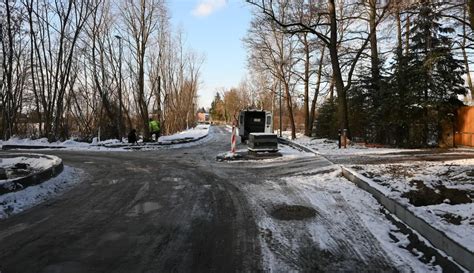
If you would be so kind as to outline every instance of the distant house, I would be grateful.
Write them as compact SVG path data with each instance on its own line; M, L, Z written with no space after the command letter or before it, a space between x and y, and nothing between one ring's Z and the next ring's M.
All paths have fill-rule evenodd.
M197 118L197 122L209 122L209 113L202 112L198 112L197 115L196 120Z

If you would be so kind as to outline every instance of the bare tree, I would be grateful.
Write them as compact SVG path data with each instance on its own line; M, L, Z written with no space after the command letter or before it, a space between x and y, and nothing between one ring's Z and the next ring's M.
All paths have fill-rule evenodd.
M138 110L140 115L141 125L146 138L150 138L150 134L148 126L148 118L149 114L148 107L148 103L145 85L145 72L146 54L147 50L150 45L150 37L156 32L159 20L157 18L162 8L163 2L162 0L154 0L150 1L140 0L141 1L126 0L123 9L123 17L127 32L129 34L133 44L132 48L131 48L135 63L133 68L137 70L134 74L136 81L137 87L135 91L135 98Z
M253 62L253 67L260 67L259 70L266 70L278 81L278 85L273 86L283 89L284 94L277 94L278 98L284 96L286 106L292 134L292 138L296 138L296 129L293 111L294 104L292 95L297 79L294 69L298 62L296 56L297 42L296 38L286 34L280 30L276 24L267 20L263 17L256 16L251 24L248 36L244 41L249 49ZM290 7L288 1L282 0L275 4L278 14L273 14L284 22ZM282 110L280 105L280 111Z
M338 97L338 113L340 129L348 129L348 122L347 91L351 88L353 75L357 63L370 41L371 35L361 38L357 38L360 42L358 47L352 55L347 64L340 62L343 55L340 36L341 34L341 26L345 21L353 19L353 15L346 18L341 18L341 12L338 16L336 0L328 0L324 6L320 1L315 1L309 0L307 5L316 16L316 19L309 23L304 21L299 18L287 18L286 21L281 19L275 9L276 3L272 0L262 0L258 1L250 0L246 1L259 9L268 19L274 22L287 33L292 34L308 32L317 36L328 48L330 57L334 80L334 84ZM384 16L390 1L384 7L371 28L376 27ZM347 71L343 76L343 68L347 65ZM343 9L344 4L343 2L339 8ZM355 38L349 38L354 42ZM326 34L328 30L330 34Z

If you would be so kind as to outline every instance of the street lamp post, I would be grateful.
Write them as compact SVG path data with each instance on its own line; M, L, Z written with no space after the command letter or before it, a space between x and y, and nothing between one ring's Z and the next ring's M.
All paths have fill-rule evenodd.
M115 38L117 38L119 42L119 91L118 95L119 99L119 120L118 129L120 137L121 139L122 135L122 110L123 106L122 97L122 53L123 49L122 44L122 37L118 35L115 35Z
M281 80L280 78L279 85L279 125L280 137L282 137L282 91Z

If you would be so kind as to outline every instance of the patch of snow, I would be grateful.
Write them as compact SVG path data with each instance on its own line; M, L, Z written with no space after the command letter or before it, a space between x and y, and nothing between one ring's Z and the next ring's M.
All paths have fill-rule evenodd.
M159 142L170 142L175 140L186 139L186 138L195 139L202 137L208 134L209 132L210 125L202 124L201 125L197 125L196 127L173 135L167 136L162 136L159 138Z
M311 257L301 257L305 249L315 247L321 251L326 251L330 253L340 253L340 248L351 247L360 259L372 260L374 256L388 260L401 272L442 272L439 267L425 264L420 261L406 249L400 248L400 244L408 244L406 238L397 243L389 236L397 229L380 211L381 206L371 195L357 187L352 183L343 178L337 165L311 170L316 173L303 173L272 180L268 180L247 184L244 189L244 193L248 196L261 234L260 240L263 250L264 270L272 272L276 270L282 272L305 271L294 266L300 258L306 259ZM290 204L302 205L314 208L317 212L317 216L313 219L308 219L301 221L281 221L273 218L269 215L273 207L283 204ZM342 267L341 271L353 271L356 269Z
M313 153L310 153L298 150L286 145L278 144L278 152L282 155L273 157L275 158L255 159L241 159L243 160L238 159L242 154L246 154L248 150L246 148L242 149L238 149L234 155L230 152L231 151L219 154L218 157L225 159L236 159L228 162L233 163L239 164L243 162L251 162L252 164L257 163L267 164L273 162L282 162L289 161L302 158L313 157L317 156Z
M464 159L439 162L433 162L419 161L407 163L368 165L360 165L354 166L360 174L357 176L362 179L381 192L405 206L415 214L425 220L431 225L447 234L449 237L463 245L474 252L474 203L456 204L448 204L452 201L447 199L442 203L433 205L421 206L415 206L410 203L408 199L401 196L404 193L417 190L417 183L422 182L426 187L430 188L439 193L439 187L443 186L450 189L464 190L468 192L474 192L474 159ZM457 218L460 223L456 224L450 223L444 216Z
M38 185L28 187L20 191L0 195L0 219L8 218L8 217L19 213L40 203L60 195L78 183L82 181L83 170L65 166L63 172L57 176Z
M323 139L316 139L305 136L301 136L293 141L297 143L313 149L319 153L323 155L358 155L375 154L373 155L382 154L387 154L394 153L415 151L419 151L419 149L407 149L385 148L366 147L366 146L356 143L350 143L347 148L343 148L339 149L337 140Z
M79 150L102 151L130 151L126 148L132 146L127 143L121 141L117 139L111 139L100 141L95 137L91 143L79 142L72 139L61 142L55 142L49 143L47 138L36 139L34 140L28 138L24 139L13 137L6 141L0 141L0 145L19 145L38 146L47 147L44 149L55 148L62 148L66 150ZM158 141L165 144L181 140L192 140L201 138L209 134L211 126L207 124L201 124L193 128L168 136L161 136ZM140 148L147 150L160 148L162 147L145 147L146 145L141 144ZM191 143L183 143L181 144L173 144L173 148L179 148ZM107 147L115 145L115 147Z

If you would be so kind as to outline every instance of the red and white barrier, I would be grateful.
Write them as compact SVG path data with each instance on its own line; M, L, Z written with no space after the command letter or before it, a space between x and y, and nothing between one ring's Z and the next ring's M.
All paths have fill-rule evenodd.
M234 126L232 126L232 130L231 143L231 153L233 153L234 154L236 150L236 127Z

